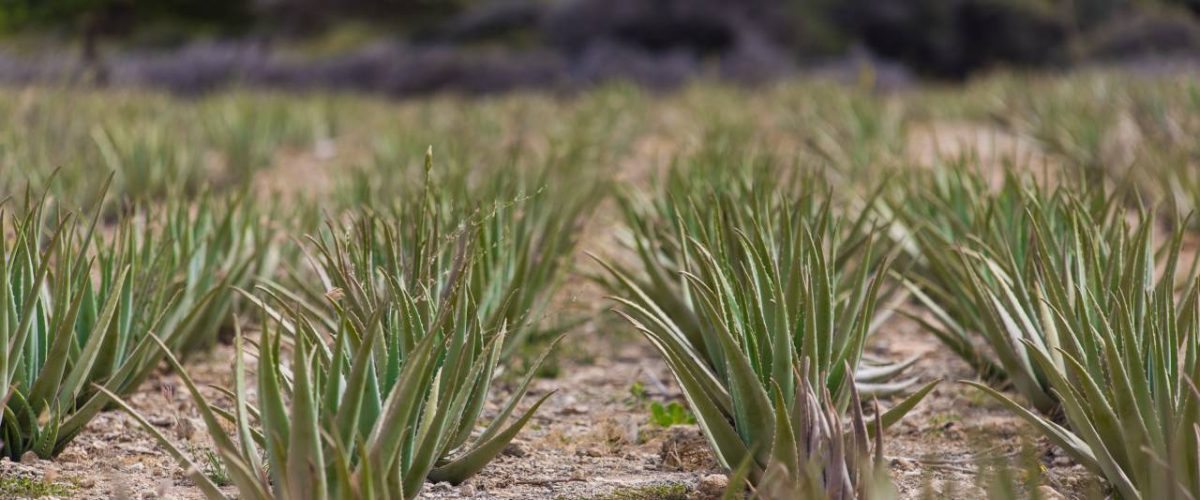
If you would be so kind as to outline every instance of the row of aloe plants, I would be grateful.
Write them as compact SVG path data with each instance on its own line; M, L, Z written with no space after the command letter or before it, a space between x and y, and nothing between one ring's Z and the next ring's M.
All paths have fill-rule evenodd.
M974 171L952 168L921 175L880 204L869 203L898 245L904 273L896 275L927 313L908 313L978 370L983 382L969 381L1018 414L1088 469L1107 479L1114 493L1124 498L1193 498L1200 486L1197 468L1200 391L1195 390L1199 291L1196 262L1182 263L1183 229L1174 229L1164 238L1155 238L1156 218L1144 211L1131 218L1120 197L1091 181L1050 188L1011 171L998 185ZM766 498L789 498L799 494L843 498L879 495L865 465L861 415L851 419L849 438L812 419L818 412L831 421L859 404L845 377L857 365L886 264L858 274L854 264L872 264L869 238L862 254L840 253L838 243L855 240L865 225L849 224L853 231L840 231L826 205L814 211L814 192L793 191L780 198L766 184L719 173L707 189L695 189L696 169L687 177L671 178L659 199L622 199L637 264L611 267L601 281L616 294L621 313L665 355L718 458ZM880 432L924 395L924 389L875 419ZM825 378L828 406L810 404L823 398L806 380ZM1014 387L1027 403L1019 403L997 389ZM788 445L801 428L803 448ZM794 420L798 405L806 406L801 420ZM770 174L771 186L788 185Z
M226 318L237 305L230 287L249 283L272 265L265 249L267 237L254 220L255 208L244 198L208 201L196 206L180 204L167 207L167 215L155 216L147 209L134 209L139 215L126 218L114 226L101 225L99 209L88 217L64 210L46 197L27 192L23 198L0 203L0 225L4 226L0 270L0 372L5 404L0 424L4 454L17 461L30 451L43 458L55 457L108 402L97 394L97 385L117 394L129 394L157 367L162 357L148 333L153 331L179 353L189 353L213 344Z
M117 209L124 200L161 201L183 194L200 197L207 186L240 187L249 183L258 173L272 165L282 149L316 147L331 136L338 119L330 111L332 105L326 98L298 102L285 96L232 94L179 102L164 95L110 91L82 93L65 89L26 89L22 92L5 89L0 114L11 126L0 132L0 192L14 192L31 183L37 190L46 189L76 204L91 205L101 198L94 185L109 172L114 173L107 209Z
M485 330L478 309L481 301L464 282L470 279L472 260L478 256L468 234L456 239L456 246L431 238L424 247L441 257L430 267L402 235L378 226L378 218L361 220L353 236L371 238L367 232L377 229L386 232L382 239L403 270L370 257L375 248L335 236L318 244L321 270L348 287L318 303L295 304L266 290L260 304L268 315L258 342L257 407L250 406L239 336L234 393L238 408L230 415L212 407L192 381L184 377L241 498L415 498L426 478L459 482L474 474L499 453L531 417L548 394L512 422L508 422L531 379L525 378L502 411L480 435L472 436L495 375L506 330ZM143 419L144 425L190 470L197 470L186 455ZM194 473L192 477L211 498L225 496L204 474ZM282 338L291 339L290 365L283 362ZM225 433L227 420L237 427L236 441Z
M485 466L528 420L541 401L505 428L528 386L528 374L499 415L475 439L470 438L509 333L518 336L534 327L523 285L511 278L526 262L511 255L528 253L527 232L505 232L506 203L464 213L426 182L424 192L381 212L361 210L346 223L333 222L309 244L314 278L294 271L288 285L267 281L255 292L243 292L260 307L265 319L256 349L259 360L257 406L251 405L238 338L233 411L213 408L190 379L185 378L240 496L253 498L414 497L426 479L462 481ZM909 364L862 365L866 337L878 323L877 304L887 276L887 259L876 254L877 233L858 218L849 229L815 190L755 197L761 177L732 191L708 190L709 198L689 197L669 211L694 217L688 233L670 243L684 247L677 261L644 271L681 276L690 283L673 290L672 302L696 306L675 316L664 313L628 273L611 266L607 286L632 297L622 300L629 317L665 354L720 459L765 497L785 498L806 492L845 499L887 491L886 468L882 463L882 433L934 388L930 383L886 412L876 411L869 430L858 389L884 394L911 389L912 381L888 382ZM208 496L221 497L224 493L146 420L138 418L187 467ZM645 233L646 242L660 249L673 233ZM674 321L687 317L697 329L682 330ZM162 350L177 370L183 370L164 342ZM285 343L292 350L290 367L283 359ZM529 284L554 283L534 275ZM303 286L304 280L316 279L320 287ZM724 244L734 234L741 244ZM554 240L539 247L561 248Z
M371 488L386 497L413 497L426 476L458 481L474 473L507 443L533 412L501 428L522 397L518 394L484 435L471 437L501 356L559 329L544 319L551 297L564 278L584 211L597 200L595 188L564 199L528 187L532 179L510 176L476 185L455 176L433 188L431 156L427 156L423 187L376 211L362 210L346 226L332 219L325 233L306 249L314 269L287 268L287 274L274 273L277 263L303 261L302 255L277 241L280 227L294 229L312 218L307 207L287 217L281 205L262 209L252 196L208 194L122 209L116 222L106 219L113 212L96 208L82 221L55 198L31 196L4 202L3 321L5 411L1 424L6 455L18 460L31 451L46 459L58 454L94 415L130 394L165 358L178 370L178 359L210 348L249 304L279 324L267 322L260 344L271 350L260 374L279 398L270 409L305 403L298 395L320 392L323 397L307 414L276 411L270 423L288 428L320 412L362 404L338 424L345 441L344 467L372 466L355 460L365 436L344 434L352 428L378 428L372 441L378 474L355 480L354 489ZM287 497L322 488L277 489L265 470L285 471L278 460L264 468L250 446L238 446L241 456L221 451L230 469L251 473L240 478L246 496L262 493L245 481L264 478L264 490ZM286 449L294 436L273 434L260 425L252 433L265 450ZM279 363L283 344L311 363L307 387L294 378L302 363ZM367 384L357 403L344 399L339 378ZM400 483L391 480L391 471L400 464L408 472ZM310 434L317 442L296 443L320 447L326 435ZM255 409L253 419L261 425L266 415ZM345 481L327 493L340 497ZM338 464L332 450L324 463ZM533 373L542 360L523 367ZM425 418L448 403L448 411ZM404 437L392 429L413 430Z
M961 169L936 173L907 186L890 206L898 225L894 234L905 242L912 258L908 283L928 313L912 315L975 368L984 382L969 381L1023 418L1077 461L1106 480L1121 498L1194 498L1200 491L1197 469L1200 392L1196 392L1200 292L1196 263L1183 260L1184 224L1156 238L1157 219L1144 210L1132 217L1102 185L1048 187L1032 178L1010 173L998 186L989 186L977 172ZM999 391L1007 386L1016 390L1023 403Z
M637 263L611 266L599 280L615 294L625 317L663 353L719 460L766 498L806 493L842 498L877 494L886 485L880 463L882 433L934 387L893 380L908 363L865 363L862 347L882 316L881 296L903 297L890 270L894 252L881 250L881 235L895 236L908 290L933 316L914 315L997 388L1010 383L1030 403L1031 411L984 384L975 383L1036 426L1081 463L1104 476L1122 497L1189 497L1199 485L1195 465L1197 266L1181 264L1182 229L1157 244L1150 214L1131 221L1113 196L1089 185L1051 189L1012 174L998 188L961 169L921 178L881 205L883 219L837 213L825 187L814 176L782 181L770 167L733 173L700 170L671 174L661 197L619 196ZM527 237L547 225L534 195L467 209L427 180L421 192L379 212L361 210L344 223L333 221L308 246L314 268L240 294L263 315L256 407L244 380L240 333L233 411L216 408L187 380L240 494L251 498L368 496L411 499L426 479L461 481L484 467L528 420L537 406L509 422L530 381L526 377L497 419L471 439L508 339L529 333L563 266L539 275L547 260L569 255L573 239ZM7 455L55 455L112 398L128 394L164 357L179 371L177 357L209 342L233 308L233 285L244 285L273 259L247 220L209 208L171 211L157 232L128 217L110 235L97 236L98 218L78 220L28 195L5 236L4 374L10 390L2 423ZM860 396L906 392L913 393L867 423ZM223 493L200 474L193 477L211 496Z
M278 279L261 280L258 288L239 292L256 305L264 322L253 348L259 361L254 391L248 388L239 327L233 388L224 392L238 402L232 411L212 406L187 375L165 341L161 347L169 362L180 371L203 416L218 454L241 498L415 498L427 479L457 483L473 476L505 448L550 394L543 395L520 415L517 411L546 353L531 362L498 413L482 426L485 404L506 357L544 323L539 315L561 281L577 235L577 220L589 198L570 201L582 205L575 211L564 210L568 201L515 190L506 178L475 189L494 196L476 207L463 203L465 186L433 179L432 156L427 154L423 186L387 205L357 210L332 220L303 246L311 269L291 269ZM196 468L190 457L119 399L190 472L193 479L213 499L226 494Z

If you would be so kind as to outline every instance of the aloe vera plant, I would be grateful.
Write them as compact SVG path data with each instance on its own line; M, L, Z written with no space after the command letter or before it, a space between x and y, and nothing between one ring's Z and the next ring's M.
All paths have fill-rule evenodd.
M620 311L664 356L720 463L731 469L745 463L750 484L760 484L786 447L795 446L791 433L807 432L809 423L790 423L789 414L808 412L811 391L830 391L828 403L840 415L857 399L855 378L885 276L886 261L874 261L875 238L862 239L861 262L882 262L876 266L853 266L838 258L845 233L825 203L810 211L811 199L788 200L775 193L740 196L718 190L705 198L685 198L669 207L678 215L681 237L673 242L681 246L680 294L653 295L626 272L607 264ZM883 427L894 423L932 389L936 381L925 386L880 417ZM651 280L675 279L659 270L661 274ZM639 249L647 255L661 247ZM681 307L695 314L678 314ZM895 367L880 370L894 373Z
M5 207L0 207L0 226L4 226L0 274L0 383L9 389L0 428L5 454L14 460L31 451L43 458L55 457L108 402L93 385L118 394L129 394L156 366L162 357L147 333L157 328L165 338L174 339L186 326L197 323L197 312L212 300L212 293L196 298L187 309L152 284L163 277L159 270L142 266L124 237L109 243L95 238L98 216L88 219L46 208L45 198L36 199L27 194L19 217L7 215ZM163 316L179 313L175 325L164 325Z
M1200 429L1200 394L1195 383L1200 376L1200 290L1195 261L1189 266L1181 258L1183 233L1177 229L1162 245L1155 244L1153 218L1143 212L1135 224L1123 221L1110 227L1079 223L1073 225L1069 245L1061 248L1038 244L1031 257L1036 273L1030 280L1046 313L1041 319L1042 336L1021 338L1030 362L1045 376L1046 384L1060 406L1061 417L1039 415L985 384L970 382L1006 405L1088 469L1105 478L1121 498L1194 498L1200 494ZM999 292L988 292L989 299L1000 300Z
M566 277L579 240L582 225L605 191L603 182L584 186L568 186L545 171L526 173L519 171L497 173L482 179L472 179L468 170L459 168L433 169L431 148L426 155L425 171L426 179L419 189L403 188L394 200L377 200L378 193L360 192L357 199L396 220L405 220L416 212L427 210L438 215L427 220L432 237L462 232L464 224L477 237L478 255L471 262L473 268L468 285L480 302L479 307L485 329L494 330L507 325L510 332L505 343L505 357L539 343L530 341L551 339L572 326L576 321L548 321L550 303ZM310 281L300 277L281 288L302 289L310 303L326 290L309 285ZM385 242L375 238L361 244L373 247L375 253L386 253ZM414 235L412 244L421 245Z
M184 380L201 409L218 451L242 498L415 498L426 479L458 483L478 472L510 442L550 394L544 395L521 416L514 416L540 360L519 383L498 414L477 434L476 422L480 421L509 327L488 328L473 276L485 250L478 245L480 228L466 225L446 235L439 220L446 216L428 199L416 201L393 217L363 213L345 226L330 222L328 231L313 240L313 262L327 291L317 303L277 285L263 286L260 295L249 295L267 316L258 350L257 407L251 406L242 373L239 348L234 411L214 409L190 380ZM193 467L186 455L138 415L147 429L187 467ZM200 473L192 476L211 498L222 498L221 491ZM285 337L293 344L290 367L285 368L281 346ZM239 430L236 441L227 437L222 425L231 419ZM176 369L183 369L173 357L168 356Z
M781 329L800 327L784 323L796 320L803 311L772 310L780 300L793 305L804 302L810 290L795 284L772 283L784 279L800 279L803 266L817 263L797 260L815 257L813 243L828 245L828 254L821 264L835 270L838 278L814 285L833 287L812 293L828 293L840 300L850 297L847 307L864 307L863 280L884 269L887 255L876 247L870 210L864 210L852 219L833 214L833 201L821 191L826 185L820 176L805 174L793 177L767 162L752 159L739 171L701 165L670 170L661 196L651 198L636 192L622 192L618 197L628 229L624 242L637 258L636 265L617 265L622 279L600 276L597 280L614 295L644 294L685 331L698 332L711 328L703 303L687 273L697 273L695 266L718 266L712 259L735 267L724 270L731 275L740 275L742 266L765 266L743 292L753 295L779 292L779 297L761 297L768 314L782 314L771 327ZM893 362L862 358L860 345L851 359L860 390L867 395L889 395L913 385L914 379L896 380L916 359ZM862 341L890 317L894 306L908 297L897 285L880 282L872 289L870 315L865 318L863 338L846 342ZM848 329L860 310L852 309L839 319L838 329ZM720 153L706 162L718 165L723 157ZM877 309L874 301L882 299L887 306ZM699 337L692 339L697 348L704 344ZM780 286L780 290L769 290L767 286ZM803 234L802 228L818 234ZM839 365L843 359L830 360Z
M1128 170L1126 180L1144 201L1166 203L1171 209L1164 214L1177 224L1200 209L1200 175L1195 168L1194 159L1200 155L1200 145L1193 138L1200 129L1200 121L1197 114L1200 109L1200 85L1193 81L1167 82L1145 86L1131 86L1127 90L1130 106L1122 126L1141 141L1134 150L1134 161ZM1194 218L1189 221L1195 225Z
M529 179L517 179L501 176L474 190L461 186L436 194L434 202L451 206L447 211L468 211L473 214L466 223L474 227L480 248L468 285L479 300L485 328L494 330L507 325L510 331L504 346L505 356L536 346L542 341L554 338L577 322L570 319L549 320L550 304L566 277L580 238L582 224L599 201L604 186L550 188L552 181L544 172ZM473 207L452 208L463 200L493 200Z
M203 194L195 200L169 204L162 209L145 208L146 214L162 213L158 216L150 215L144 227L128 222L120 229L131 247L141 245L134 253L143 261L143 265L157 269L155 275L169 277L167 281L153 285L175 293L176 306L160 328L173 328L191 314L196 320L170 339L169 345L177 353L186 354L210 349L217 341L222 331L229 331L230 313L237 310L239 299L233 288L247 288L259 280L272 276L279 258L272 229L263 210L244 191L233 195Z
M877 408L870 430L862 411L862 403L852 383L849 404L851 413L847 419L836 407L828 390L820 386L814 387L806 374L808 361L804 359L798 372L799 382L791 406L778 397L773 400L776 433L770 447L769 461L756 485L747 483L752 461L747 459L733 472L724 499L742 498L747 487L752 490L751 498L765 500L781 500L799 498L855 499L896 497L895 491L891 484L883 454L882 418Z
M1051 312L1045 307L1046 291L1038 279L1037 253L1071 256L1081 227L1109 233L1122 227L1120 204L1097 188L1047 188L1011 172L994 191L978 173L963 167L937 172L907 189L897 205L893 236L908 245L908 285L918 301L931 313L932 318L916 313L909 315L975 368L983 379L999 385L1010 384L1040 411L1050 414L1057 410L1056 398L1041 367L1030 360L1029 344L1046 353L1055 349ZM1100 246L1095 257L1102 263L1113 257L1107 247Z

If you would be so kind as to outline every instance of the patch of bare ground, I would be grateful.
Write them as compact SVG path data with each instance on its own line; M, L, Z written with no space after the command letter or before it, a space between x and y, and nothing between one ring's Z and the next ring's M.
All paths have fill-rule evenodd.
M1071 461L1027 424L981 392L958 382L976 378L969 366L913 321L895 315L870 342L869 349L873 355L897 359L920 355L912 373L923 380L942 379L942 383L906 417L886 433L885 451L894 480L902 498L921 498L928 493L939 499L951 495L961 498L984 498L990 467L1001 461L1021 468L1021 456L1031 446L1045 474L1042 486L1069 497L1082 497L1092 485L1085 470ZM1019 475L1025 471L1013 470L1012 474Z
M335 187L330 170L340 154L345 148L339 147L339 142L332 139L325 138L315 141L311 148L297 148L287 149L278 153L271 166L256 173L254 183L256 194L263 196L279 195L286 201L317 196L328 193Z
M504 454L477 476L461 486L430 485L424 496L431 498L483 495L489 498L524 499L603 498L634 491L690 491L702 474L715 470L704 441L694 427L663 429L649 423L648 400L671 400L679 397L665 366L647 347L620 334L610 341L586 341L582 338L598 339L606 334L590 327L578 337L584 346L573 349L558 378L537 381L531 392L530 398L558 390ZM629 389L636 380L646 387L643 399L634 396Z
M164 499L197 500L205 498L172 457L166 454L132 417L120 411L107 411L98 415L55 461L44 461L29 457L19 463L0 460L0 476L27 478L35 482L60 486L70 493L58 497L85 499ZM209 474L220 474L207 458L211 443L194 405L178 375L159 372L126 400L164 434L191 453L195 462ZM219 346L214 352L189 363L189 373L216 405L228 408L232 403L215 391L207 389L209 385L230 386L233 347Z
M1018 168L1052 180L1063 168L1059 161L1046 153L1039 143L1031 138L1014 133L998 126L962 121L945 121L919 124L909 129L906 139L907 160L918 166L930 167L964 161L977 165L980 171L991 174L989 178L993 185L999 185L1003 180L1005 168Z
M558 378L536 380L527 402L552 390L556 392L510 448L480 474L462 485L428 484L425 498L477 497L510 499L619 498L624 494L693 495L702 477L720 471L697 428L689 425L663 429L649 422L649 401L680 401L678 389L665 365L651 347L627 333L619 323L603 320L587 324L562 348L565 357ZM870 347L871 354L899 359L918 354L922 356L910 373L924 380L939 378L946 380L915 411L889 431L885 451L902 498L918 498L930 491L938 495L954 492L964 498L982 498L978 463L989 458L1019 455L1024 443L1032 443L1047 473L1046 485L1068 496L1081 495L1088 485L1087 475L1000 406L955 381L973 377L970 368L912 322L897 316L884 326ZM56 462L2 463L1 471L71 485L74 498L203 498L179 468L131 418L120 412L107 412L98 417ZM176 374L159 374L129 400L171 439L191 447L200 466L207 467L203 452L209 445L203 425ZM211 355L190 363L189 372L201 384L229 385L232 348L223 345ZM502 387L494 396L488 412L492 415L511 387ZM635 397L630 389L636 381L645 389L642 398ZM207 394L226 408L231 403L211 390Z

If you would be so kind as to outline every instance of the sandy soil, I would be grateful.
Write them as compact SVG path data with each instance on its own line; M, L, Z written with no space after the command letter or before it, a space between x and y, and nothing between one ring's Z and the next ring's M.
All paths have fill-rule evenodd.
M529 399L554 391L558 391L504 455L468 483L455 487L445 484L429 485L425 498L471 497L515 499L606 498L685 498L695 491L703 476L720 473L697 429L691 425L662 429L649 421L648 405L653 401L678 401L682 399L668 370L648 344L626 333L614 319L586 325L576 336L582 342L565 351L559 378L536 380ZM970 369L909 321L899 317L883 328L869 348L873 355L901 358L916 354L923 356L911 372L924 380L945 380L910 416L889 431L885 451L902 498L918 498L927 491L979 499L984 493L977 483L981 460L1018 457L1024 445L1032 445L1047 472L1044 484L1067 495L1081 494L1088 487L1086 474L996 404L954 381L971 377ZM203 498L181 471L126 414L109 411L99 416L58 460L15 464L4 460L0 472L74 485L74 498ZM130 400L176 442L189 444L202 467L207 439L195 409L175 374L160 374ZM229 385L232 348L224 345L207 358L190 363L189 372L201 384ZM646 389L642 399L635 397L630 389L636 380ZM494 394L498 402L506 395L503 387ZM213 390L208 395L222 401Z

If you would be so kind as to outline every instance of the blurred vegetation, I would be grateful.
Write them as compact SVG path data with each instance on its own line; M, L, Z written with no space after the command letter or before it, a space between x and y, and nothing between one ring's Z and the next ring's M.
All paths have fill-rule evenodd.
M839 56L860 45L880 56L904 63L924 75L959 79L992 66L1057 66L1081 60L1127 55L1152 55L1171 52L1200 53L1200 0L748 0L740 2L658 0L654 2L619 0L607 4L599 0L347 0L336 2L317 0L16 0L0 3L0 32L23 35L53 33L60 39L81 42L84 61L95 61L101 37L138 45L178 45L199 37L248 37L255 40L290 40L325 53L321 39L343 49L348 40L358 44L387 39L421 44L429 42L467 49L483 42L512 49L551 49L577 55L586 44L602 39L649 52L684 50L701 59L717 51L730 58L754 58L755 54L729 49L750 39L786 54L797 62L813 62Z
M0 5L0 30L8 32L26 31L50 28L61 30L82 42L82 58L88 62L96 61L99 39L106 36L129 36L166 26L168 30L181 30L191 33L215 33L231 34L241 32L253 22L255 11L253 3L246 0L10 0Z

